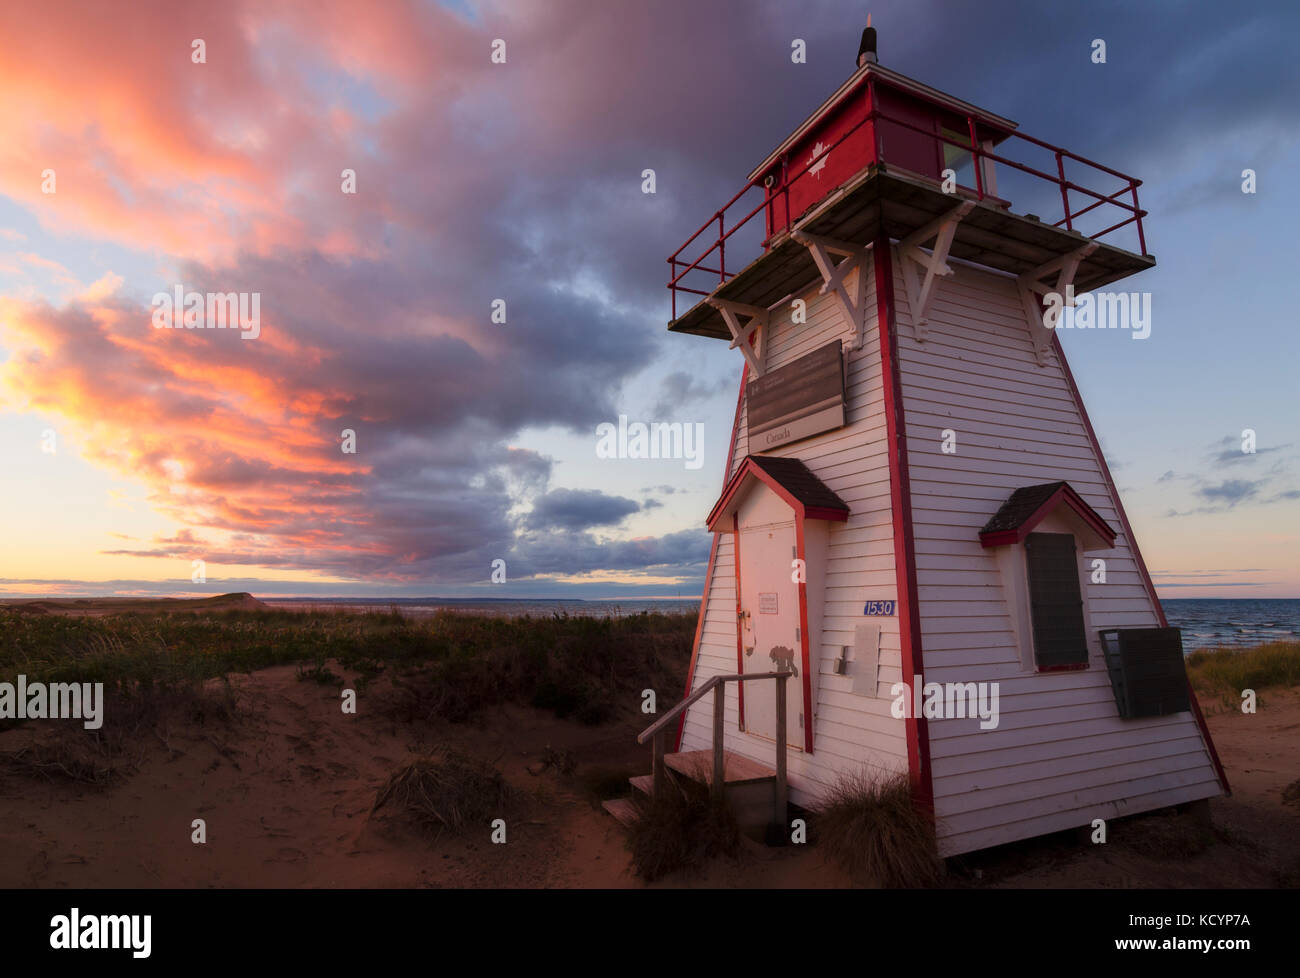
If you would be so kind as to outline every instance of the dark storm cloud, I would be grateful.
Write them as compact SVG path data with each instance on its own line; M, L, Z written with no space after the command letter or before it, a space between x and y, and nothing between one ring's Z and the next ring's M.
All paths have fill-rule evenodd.
M536 499L532 510L524 521L529 529L583 530L595 527L611 526L622 522L627 516L640 510L641 506L631 499L608 495L598 490L555 489Z
M602 539L591 533L556 533L526 534L520 538L515 559L509 565L513 572L525 575L543 574L574 575L590 568L619 571L644 571L670 576L698 574L707 562L710 548L710 537L705 531L691 529L654 537L622 541Z

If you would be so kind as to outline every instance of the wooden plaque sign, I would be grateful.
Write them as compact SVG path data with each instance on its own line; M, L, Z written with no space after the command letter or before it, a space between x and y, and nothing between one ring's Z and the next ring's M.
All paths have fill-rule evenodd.
M835 340L793 362L749 382L747 386L747 421L750 452L758 453L845 425L845 393L843 356L840 340Z

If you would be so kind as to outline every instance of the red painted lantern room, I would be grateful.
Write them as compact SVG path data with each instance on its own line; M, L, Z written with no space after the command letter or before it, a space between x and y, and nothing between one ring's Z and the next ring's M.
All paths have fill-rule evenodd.
M818 275L805 237L867 244L883 232L900 243L950 223L949 255L1019 275L1069 263L1077 293L1090 290L1155 265L1146 249L1137 179L1019 131L1017 123L914 80L876 62L874 28L867 27L855 72L751 172L745 185L670 256L673 331L732 338L712 299L763 307L774 304Z

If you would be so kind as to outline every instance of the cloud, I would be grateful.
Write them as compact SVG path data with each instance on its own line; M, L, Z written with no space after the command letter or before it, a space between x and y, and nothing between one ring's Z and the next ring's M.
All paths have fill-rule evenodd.
M525 525L532 529L545 529L578 530L618 524L631 514L643 508L633 500L617 496L611 496L597 490L556 489L536 499L532 510L525 520Z
M513 572L517 568L526 576L548 574L577 575L592 567L617 571L655 571L667 576L686 576L700 573L707 562L710 549L710 534L700 530L684 530L659 536L624 540L602 539L590 533L551 532L527 535L520 539L515 558L509 564Z
M7 300L0 338L13 354L0 369L0 392L7 407L55 416L84 445L86 458L145 485L149 506L199 533L120 552L315 571L355 579L472 581L515 545L512 512L546 490L552 464L517 434L530 425L586 430L615 413L622 384L651 360L662 325L628 304L628 294L597 295L580 288L644 247L646 270L663 265L659 244L626 246L618 263L609 257L647 207L612 128L604 155L591 151L587 117L543 108L589 98L589 78L554 65L525 86L494 68L485 54L492 32L422 4L274 8L238 3L217 13L182 7L173 16L114 18L91 11L78 30L41 23L42 14L0 33L0 104L19 107L14 76L39 78L38 91L7 120L9 157L0 156L0 185L50 227L163 251L173 282L126 281L112 271L63 306ZM253 342L219 331L153 331L144 297L175 282L197 291L260 292L263 336ZM516 51L545 44L556 24L539 10L504 13ZM376 94L371 104L353 104L317 79L343 72ZM46 197L27 190L42 159L57 166L60 192ZM606 222L592 223L585 193L594 185L607 196ZM622 277L660 305L663 296L636 270ZM578 519L545 495L536 518ZM194 36L207 39L209 64L193 65L187 56ZM358 195L339 192L343 162L358 171ZM61 60L23 38L59 36ZM507 298L508 326L489 322L490 303ZM59 262L25 254L24 264L66 274ZM339 451L344 428L357 433L356 455ZM57 146L84 139L77 158L59 158Z
M1169 469L1156 479L1156 484L1163 484L1179 481L1190 483L1193 494L1211 505L1180 511L1173 508L1166 511L1166 517L1223 512L1243 504L1265 505L1300 498L1300 490L1285 488L1275 489L1270 495L1265 492L1290 471L1290 460L1278 456L1258 479L1226 479L1212 483L1196 473L1181 474ZM1241 439L1229 434L1207 446L1206 458L1215 469L1227 465L1253 464L1261 456L1277 453L1291 447L1290 443L1257 448L1255 452L1246 453L1241 450Z
M1214 502L1223 502L1231 506L1243 501L1257 496L1262 485L1262 480L1235 480L1225 480L1219 484L1199 487L1195 491L1201 498Z
M1255 587L1270 586L1276 583L1272 581L1252 582L1240 582L1215 580L1211 582L1175 582L1161 581L1155 582L1158 588L1199 587Z
M653 410L653 414L658 418L668 418L687 405L705 400L725 391L733 382L728 380L705 381L684 371L674 371L666 376L661 383L660 397Z
M1258 447L1252 452L1243 451L1241 438L1230 435L1209 445L1209 456L1213 462L1220 464L1232 464L1244 462L1253 462L1260 457L1292 447L1291 443L1276 446Z
M1262 498L1262 490L1270 481L1266 478L1255 480L1231 479L1209 484L1202 483L1192 490L1195 495L1210 504L1181 512L1172 508L1164 514L1169 517L1208 513L1221 513L1248 502L1267 504L1296 498L1300 498L1300 491L1286 490L1279 492L1268 498Z
M157 271L153 276L97 267L96 282L60 305L9 298L0 308L0 397L5 407L59 418L94 465L132 478L150 507L188 530L123 552L436 588L485 579L494 558L509 557L512 576L612 571L699 574L709 535L693 530L628 541L593 534L644 506L592 490L585 507L548 488L554 462L520 433L552 426L583 432L617 414L627 381L663 357L667 313L665 256L740 186L745 173L849 75L862 13L852 6L668 0L652 5L488 0L473 19L419 0L204 4L147 0L130 6L53 2L0 5L0 191L55 237L107 242ZM1285 34L1261 17L1239 17L1230 30L1206 31L1198 18L1167 19L1119 5L1031 17L1013 3L946 12L908 11L882 39L882 61L976 102L1035 121L1026 130L1126 170L1144 153L1172 170L1212 123L1223 143L1248 126L1285 125L1299 93ZM147 296L178 283L199 291L259 291L263 336L151 329ZM733 387L701 379L693 366L667 375L655 411L667 413ZM1066 58L1101 17L1115 54L1140 44L1145 54L1099 67ZM1078 142L1066 104L1085 83L1096 102L1117 107ZM23 245L20 273L73 283L64 264ZM988 71L989 23L1017 65ZM1233 495L1226 483L1201 495L1229 506L1264 495ZM508 63L494 66L487 55L492 37L509 39ZM809 64L790 63L790 37L808 40ZM58 192L42 195L36 174L55 169ZM658 193L640 193L643 168L657 170ZM189 60L194 37L207 41L207 64ZM342 169L356 170L358 193L341 193ZM507 300L507 324L489 322L496 298ZM342 429L356 431L356 455L340 452Z

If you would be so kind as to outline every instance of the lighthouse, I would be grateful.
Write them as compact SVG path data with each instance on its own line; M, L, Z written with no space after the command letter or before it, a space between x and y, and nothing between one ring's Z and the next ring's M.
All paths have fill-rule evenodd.
M790 803L811 807L841 775L908 773L915 803L934 819L940 854L947 856L1225 793L1227 781L1186 676L1179 633L1168 625L1055 331L1074 298L1151 269L1137 179L1023 132L1015 121L901 74L878 59L875 29L867 27L850 77L753 168L742 187L669 257L672 333L724 341L742 374L720 494L704 521L714 536L684 699L646 731L657 775L668 768L702 778L780 826Z

